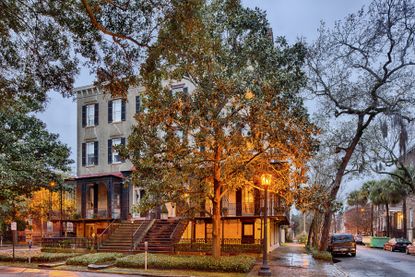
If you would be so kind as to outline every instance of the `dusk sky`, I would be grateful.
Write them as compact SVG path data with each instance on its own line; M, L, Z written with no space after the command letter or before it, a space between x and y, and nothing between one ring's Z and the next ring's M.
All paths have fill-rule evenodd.
M263 0L244 0L241 2L250 7L258 7L266 11L275 36L285 36L291 44L300 37L305 38L307 42L312 42L316 37L318 28L321 21L325 21L328 26L332 26L335 21L343 18L350 13L357 11L364 5L368 5L370 1L360 0ZM44 113L37 116L46 123L49 131L59 134L62 141L70 146L72 151L71 157L76 163L76 104L73 99L64 98L56 93L50 93L50 100ZM81 86L89 84L94 81L94 76L90 75L88 69L83 69L80 75L76 78L75 86ZM75 163L72 167L75 175Z

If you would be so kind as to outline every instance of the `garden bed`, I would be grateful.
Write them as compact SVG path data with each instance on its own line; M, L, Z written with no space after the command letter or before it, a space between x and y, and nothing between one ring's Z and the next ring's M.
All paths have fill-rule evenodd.
M248 256L238 256L220 257L218 260L210 256L177 256L154 254L148 254L148 267L152 269L180 269L197 270L212 271L235 272L249 272L255 264L256 260L254 257ZM144 268L144 254L139 254L135 255L132 255L117 259L115 264L117 267L130 268Z
M31 262L38 263L44 263L51 262L62 261L75 256L77 256L80 254L72 253L47 253L41 252L38 250L33 250L31 251L27 250L23 251L20 250L15 252L15 262L26 262L30 259L28 258L31 257ZM13 261L12 253L11 249L10 251L0 253L0 261L7 262L9 262Z
M92 254L87 254L67 259L66 264L69 265L76 265L87 266L90 264L96 264L113 263L115 262L117 258L121 258L125 256L124 255L120 253L96 253Z

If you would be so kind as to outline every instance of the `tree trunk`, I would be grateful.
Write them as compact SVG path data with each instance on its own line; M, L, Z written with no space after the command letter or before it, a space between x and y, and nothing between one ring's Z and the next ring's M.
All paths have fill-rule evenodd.
M315 219L316 215L314 215L311 223L309 227L307 242L306 246L308 247L306 248L311 248L311 243L313 232L314 225L315 223Z
M407 238L407 222L406 205L406 197L404 197L402 201L403 202L402 205L403 222L403 229L404 233L403 237L406 238Z
M386 204L386 217L387 231L387 235L389 238L390 234L390 225L389 210L389 206L387 202Z
M220 211L221 191L221 169L220 165L221 153L221 147L217 146L215 150L215 155L214 176L213 201L213 208L212 223L213 227L212 234L212 253L213 257L218 258L221 256L221 215Z
M356 235L359 234L359 230L358 228L360 223L359 210L359 206L357 203L356 208L356 216L357 214L356 219L356 223L355 221L356 225Z
M374 234L373 218L374 208L372 203L370 203L371 209L370 219L371 221L370 225L371 231L371 236L375 235Z
M349 146L347 147L346 152L337 170L335 179L332 185L329 198L324 215L321 235L319 249L321 251L325 251L328 247L329 236L331 220L332 212L332 202L336 199L341 183L343 177L347 166L357 145L362 137L364 129L366 129L375 116L376 115L370 115L365 123L364 120L365 114L360 114L358 117L358 122L356 132Z

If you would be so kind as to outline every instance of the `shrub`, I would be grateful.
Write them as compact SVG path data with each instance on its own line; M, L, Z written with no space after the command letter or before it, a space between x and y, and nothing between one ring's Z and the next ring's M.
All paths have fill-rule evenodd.
M53 262L66 260L68 258L73 257L78 255L80 254L72 253L45 253L37 251L16 251L15 256L15 261L18 262L27 262L30 256L32 262ZM0 254L0 261L9 262L13 261L12 254L11 250L10 252L5 252Z
M332 254L330 252L326 251L319 251L315 249L313 249L312 252L312 257L315 259L328 261L332 261Z
M303 233L299 235L298 235L296 239L297 239L298 243L306 244L307 243L308 235L304 233Z
M97 264L111 262L115 262L116 259L119 258L123 257L124 255L120 253L96 253L92 254L88 254L75 257L71 258L66 261L66 264L71 265L79 265L86 266L90 264Z
M211 256L173 256L152 254L148 254L148 264L149 268L166 269L181 269L198 270L213 271L236 272L249 272L255 264L255 258L248 256L235 256L221 257L217 260ZM137 254L117 259L116 266L130 268L144 268L144 254Z

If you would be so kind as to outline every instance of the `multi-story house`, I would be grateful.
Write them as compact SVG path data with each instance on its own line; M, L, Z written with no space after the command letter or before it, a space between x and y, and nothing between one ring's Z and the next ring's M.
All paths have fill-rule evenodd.
M157 211L144 214L134 213L132 207L140 202L146 191L130 184L127 177L132 173L133 166L129 160L122 160L118 154L116 146L127 142L135 120L134 115L140 111L140 96L144 88L131 88L125 98L115 97L103 93L93 85L76 88L77 114L77 177L67 181L74 185L76 193L77 213L75 218L65 219L73 228L73 233L78 237L91 237L109 233L115 225L119 228L128 228L124 224L139 224L129 227L132 233L143 232L151 233L152 225L163 224L156 220L161 216ZM222 236L229 241L241 244L260 244L264 232L262 223L263 199L259 190L246 188L228 193L222 200L221 206L223 214ZM176 223L171 226L171 232L180 233L182 242L198 240L209 242L212 232L211 218L205 213L201 213L192 221L182 220L183 226L178 229L180 215L176 216L176 208L173 204L167 203L168 217ZM288 209L284 204L281 197L271 194L269 198L269 227L267 231L269 235L269 249L275 248L284 238L284 230L281 226L288 225ZM181 90L186 93L192 90L191 85L181 81L171 86L171 90ZM146 234L138 235L143 240ZM127 237L130 242L132 237ZM176 231L181 228L181 232Z

